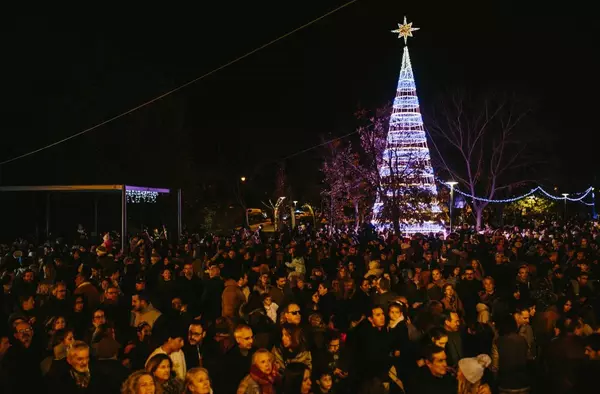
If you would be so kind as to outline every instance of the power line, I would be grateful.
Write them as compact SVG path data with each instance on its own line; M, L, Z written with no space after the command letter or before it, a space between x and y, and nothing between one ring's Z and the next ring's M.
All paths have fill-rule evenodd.
M324 142L294 153L290 155L284 157L280 159L274 160L275 161L283 161L296 156L317 148L328 144L336 141L350 136L359 132L356 129L355 131L333 139Z
M48 145L13 158L0 162L0 166L35 154L53 147L87 133L130 114L155 102L203 79L229 66L234 64L275 43L286 38L291 35L317 22L358 1L359 0L352 0L303 25L265 44L227 63L199 77L189 81L175 88L160 95L137 106L82 131Z

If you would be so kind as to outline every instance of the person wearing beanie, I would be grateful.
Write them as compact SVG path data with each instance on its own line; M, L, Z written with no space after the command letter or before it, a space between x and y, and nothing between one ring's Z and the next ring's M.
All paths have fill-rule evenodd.
M491 393L490 387L486 384L481 384L485 369L489 367L492 361L489 355L485 354L481 354L476 357L466 358L459 360L457 377L458 383L458 394L476 394Z

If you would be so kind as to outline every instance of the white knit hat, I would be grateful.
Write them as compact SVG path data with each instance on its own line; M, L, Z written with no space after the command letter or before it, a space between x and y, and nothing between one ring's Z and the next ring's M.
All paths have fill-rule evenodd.
M465 377L470 383L476 383L480 381L483 376L484 371L491 363L491 359L489 355L485 354L481 354L476 357L472 358L464 358L459 361L459 369Z

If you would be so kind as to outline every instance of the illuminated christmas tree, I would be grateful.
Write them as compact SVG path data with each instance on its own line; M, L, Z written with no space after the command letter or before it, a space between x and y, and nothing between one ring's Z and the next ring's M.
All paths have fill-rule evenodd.
M412 23L407 23L405 16L403 24L398 24L398 29L391 32L399 33L399 38L404 38L405 42L400 75L386 139L386 146L379 164L380 187L376 203L373 208L375 223L381 227L393 220L394 212L399 220L399 228L404 234L445 232L444 226L436 219L441 211L436 201L437 195L433 170L418 99L409 53L406 44L407 38L412 36L412 32L419 29L412 27Z

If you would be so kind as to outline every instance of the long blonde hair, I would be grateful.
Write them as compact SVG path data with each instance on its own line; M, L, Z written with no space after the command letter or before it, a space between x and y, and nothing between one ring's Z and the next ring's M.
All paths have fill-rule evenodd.
M481 380L475 383L472 383L467 380L462 373L459 372L457 376L458 380L458 389L457 393L460 394L477 394L480 386L481 384Z

